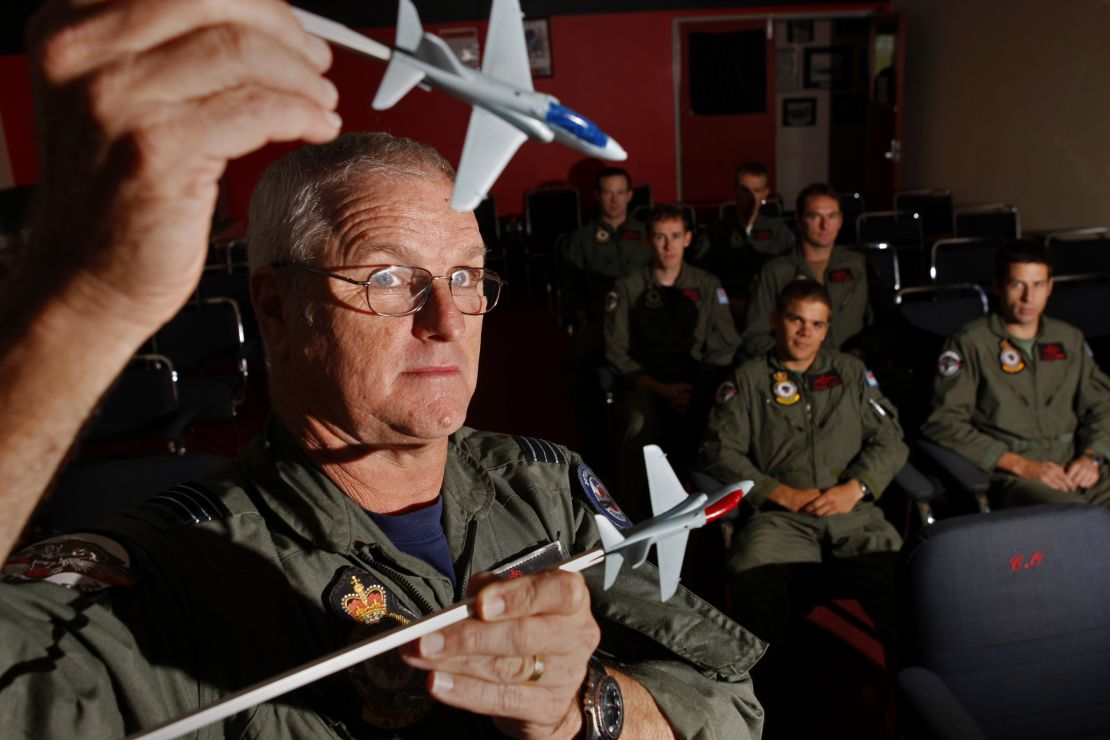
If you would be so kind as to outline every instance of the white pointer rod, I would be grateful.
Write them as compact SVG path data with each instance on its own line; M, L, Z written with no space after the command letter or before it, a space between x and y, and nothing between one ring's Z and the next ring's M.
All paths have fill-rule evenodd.
M318 37L349 49L384 61L389 61L392 53L390 47L356 32L342 24L301 9L293 7L292 12L307 32Z
M235 693L181 717L135 735L129 736L130 740L168 740L182 736L299 688L415 640L422 636L462 621L472 616L473 599L468 599L455 606L347 647ZM605 553L600 547L562 562L558 567L562 571L578 572L604 561Z

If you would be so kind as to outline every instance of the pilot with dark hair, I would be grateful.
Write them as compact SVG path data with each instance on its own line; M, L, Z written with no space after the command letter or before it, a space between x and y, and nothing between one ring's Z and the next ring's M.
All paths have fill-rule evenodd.
M870 299L866 259L861 254L835 245L842 223L842 216L836 191L824 183L815 183L804 188L797 197L796 217L801 238L800 244L789 252L768 262L759 272L748 308L743 336L743 353L750 358L768 352L774 345L769 318L780 292L790 281L801 278L813 280L825 286L829 294L835 321L830 325L827 341L829 347L838 350L846 349L860 333L874 322L874 313Z
M621 483L630 512L641 517L650 513L644 484L642 446L662 442L672 453L691 454L679 440L697 443L711 392L733 360L739 341L728 307L728 297L717 278L683 261L693 235L681 209L667 205L656 207L647 218L647 229L654 253L651 265L616 281L606 299L605 338L607 364L621 381L624 427L620 437ZM664 430L670 430L670 441L664 441Z
M1105 463L1110 453L1110 381L1095 362L1080 330L1043 314L1053 288L1051 254L1042 244L1020 240L1001 248L996 259L994 290L999 299L995 311L966 325L949 339L938 360L932 412L921 431L927 438L960 454L991 474L991 505L1002 507L1039 503L1090 503L1110 507L1110 480Z
M737 528L727 566L735 619L771 644L769 685L777 689L784 653L789 656L790 634L805 606L819 596L847 594L859 598L876 623L886 643L888 665L895 660L896 611L893 588L896 558L902 540L875 503L909 457L893 405L882 395L871 373L856 357L823 347L834 318L827 289L812 280L791 280L781 292L771 317L775 343L772 350L743 364L718 390L698 457L699 468L720 481L751 479L756 484L744 500L748 515Z

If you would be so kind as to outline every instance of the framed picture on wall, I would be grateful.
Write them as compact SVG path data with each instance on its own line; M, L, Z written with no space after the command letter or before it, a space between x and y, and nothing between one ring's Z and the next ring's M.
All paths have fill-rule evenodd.
M814 24L813 20L791 20L787 22L787 36L788 43L799 44L804 44L813 42L814 38Z
M846 47L807 47L804 51L804 87L809 88L832 89L842 89L850 85L852 78L852 59L851 50Z
M458 29L444 29L439 34L444 40L463 64L474 69L480 69L481 64L479 39L477 28L462 28Z
M816 126L817 110L817 101L815 97L807 97L803 98L783 98L782 123L783 127L811 127Z
M538 19L527 19L523 21L526 44L531 70L533 77L553 77L553 66L549 20L545 18Z

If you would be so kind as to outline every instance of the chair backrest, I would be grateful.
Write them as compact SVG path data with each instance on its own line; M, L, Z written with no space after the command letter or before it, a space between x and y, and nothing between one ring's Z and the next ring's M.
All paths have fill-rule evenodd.
M781 218L784 214L781 195L771 194L760 206L760 213L769 218Z
M1053 272L1055 276L1097 274L1110 274L1110 229L1099 227L1093 228L1051 233L1046 240L1046 244L1053 256Z
M857 229L857 221L860 215L866 211L865 202L861 194L857 192L850 193L840 193L839 201L842 218L842 225L837 240L837 244L858 244Z
M862 253L867 259L872 271L889 293L893 294L901 289L901 273L897 247L884 243L865 243L855 247L847 247Z
M157 351L172 358L179 372L188 372L209 368L226 362L239 361L244 343L243 325L237 303L229 298L209 298L187 305L156 334L154 340Z
M1110 529L1110 511L1085 504L1032 506L943 520L926 530L920 546L909 550L903 581L906 589L908 663L935 672L988 737L1013 738L1110 737Z
M954 207L952 193L946 189L922 189L901 191L894 196L894 209L901 211L912 211L920 214L923 224L923 233L926 240L954 234Z
M686 221L686 223L691 230L696 230L698 225L697 213L695 207L692 205L684 203L677 203L674 205L683 211Z
M541 236L553 239L559 234L573 231L581 225L579 198L578 190L571 186L554 186L527 190L524 195L525 205L525 223L526 235L530 237Z
M884 211L880 212L866 212L858 215L856 225L858 243L884 243L895 246L900 252L913 251L920 252L923 248L924 240L921 217L915 211Z
M1092 276L1057 277L1054 281L1054 286L1045 311L1047 315L1073 325L1080 329L1088 339L1100 338L1110 336L1110 313L1107 309L1110 305L1110 276L1096 275Z
M141 437L179 411L178 378L172 361L164 355L146 354L134 357L124 369L94 414L89 429L89 437L93 440L106 440Z
M651 208L654 204L652 196L651 184L643 183L633 187L633 195L628 208L629 212L633 212L639 207L644 206Z
M992 282L995 256L1002 243L1000 239L982 238L954 238L938 240L932 246L929 272L931 281L938 284L969 283L988 285Z
M1018 239L1021 235L1019 210L1010 204L994 203L992 204L970 205L957 207L955 213L955 236L962 238L983 238Z
M957 284L953 285L912 287L899 290L895 299L895 303L904 319L912 326L934 336L945 338L972 320L987 313L989 309L988 295L980 286L973 284Z

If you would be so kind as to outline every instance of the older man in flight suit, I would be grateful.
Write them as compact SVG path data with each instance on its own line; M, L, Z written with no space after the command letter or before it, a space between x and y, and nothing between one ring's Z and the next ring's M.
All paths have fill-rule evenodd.
M870 299L866 259L861 254L835 245L842 221L838 197L833 189L821 182L806 187L798 194L796 216L802 242L793 250L768 262L758 274L746 317L742 349L746 357L756 357L769 351L774 345L769 317L776 304L777 297L786 284L795 279L815 280L827 288L835 320L829 328L827 344L831 349L842 350L862 331L874 322L874 314Z
M999 507L1038 503L1085 502L1110 507L1110 482L1105 463L1110 451L1110 381L1094 361L1079 329L1042 315L1052 290L1051 255L1042 244L1020 241L1003 246L997 257L994 288L999 297L998 310L967 325L950 338L938 360L932 412L921 431L927 438L962 455L992 474L991 503Z
M610 736L599 723L617 723L610 702L596 712L598 687L617 681L629 734L663 732L724 737L757 735L761 718L746 674L761 645L687 593L660 605L649 576L626 578L607 593L597 588L598 577L534 569L597 543L593 513L629 524L602 485L578 457L551 443L460 428L476 382L482 318L497 300L500 281L483 267L484 248L473 214L450 211L452 168L431 149L386 135L364 134L296 151L268 169L251 203L252 296L270 360L274 418L241 461L209 478L168 491L121 520L30 546L9 558L0 587L0 649L5 670L0 705L9 733L37 737L119 737L150 726L372 633L476 595L475 618L434 633L399 652L229 718L215 734L252 737L507 736ZM67 442L127 356L189 297L203 266L216 183L226 159L276 138L334 138L334 90L321 81L329 50L307 40L285 3L219 4L200 12L191 0L170 0L136 14L129 3L104 2L75 11L65 3L47 5L33 38L43 111L81 109L97 126L47 126L46 208L36 235L40 259L25 266L18 302L5 301L0 325L1 471L18 483L3 492L5 551L41 493ZM494 582L471 578L477 571L508 567L518 577ZM45 417L7 403L26 397L49 413ZM92 355L85 364L68 362L74 351Z
M682 260L693 236L681 210L672 206L659 206L649 215L647 228L655 252L652 265L617 281L606 300L605 342L607 363L621 380L625 425L621 435L621 486L628 506L637 518L650 513L644 482L642 446L661 442L675 454L692 454L695 450L682 448L682 441L699 437L710 394L732 361L740 341L728 310L728 296L716 278ZM663 441L665 428L677 433Z
M718 480L752 479L756 484L745 499L751 514L736 531L728 567L735 619L769 642L781 660L798 604L805 604L816 587L823 593L845 591L859 598L878 625L888 649L888 663L895 659L890 650L896 643L893 577L900 537L874 503L907 460L908 452L894 411L863 364L852 356L822 348L830 326L829 296L823 287L813 281L792 281L783 289L772 318L777 346L770 352L745 363L719 388L699 456L699 467Z

